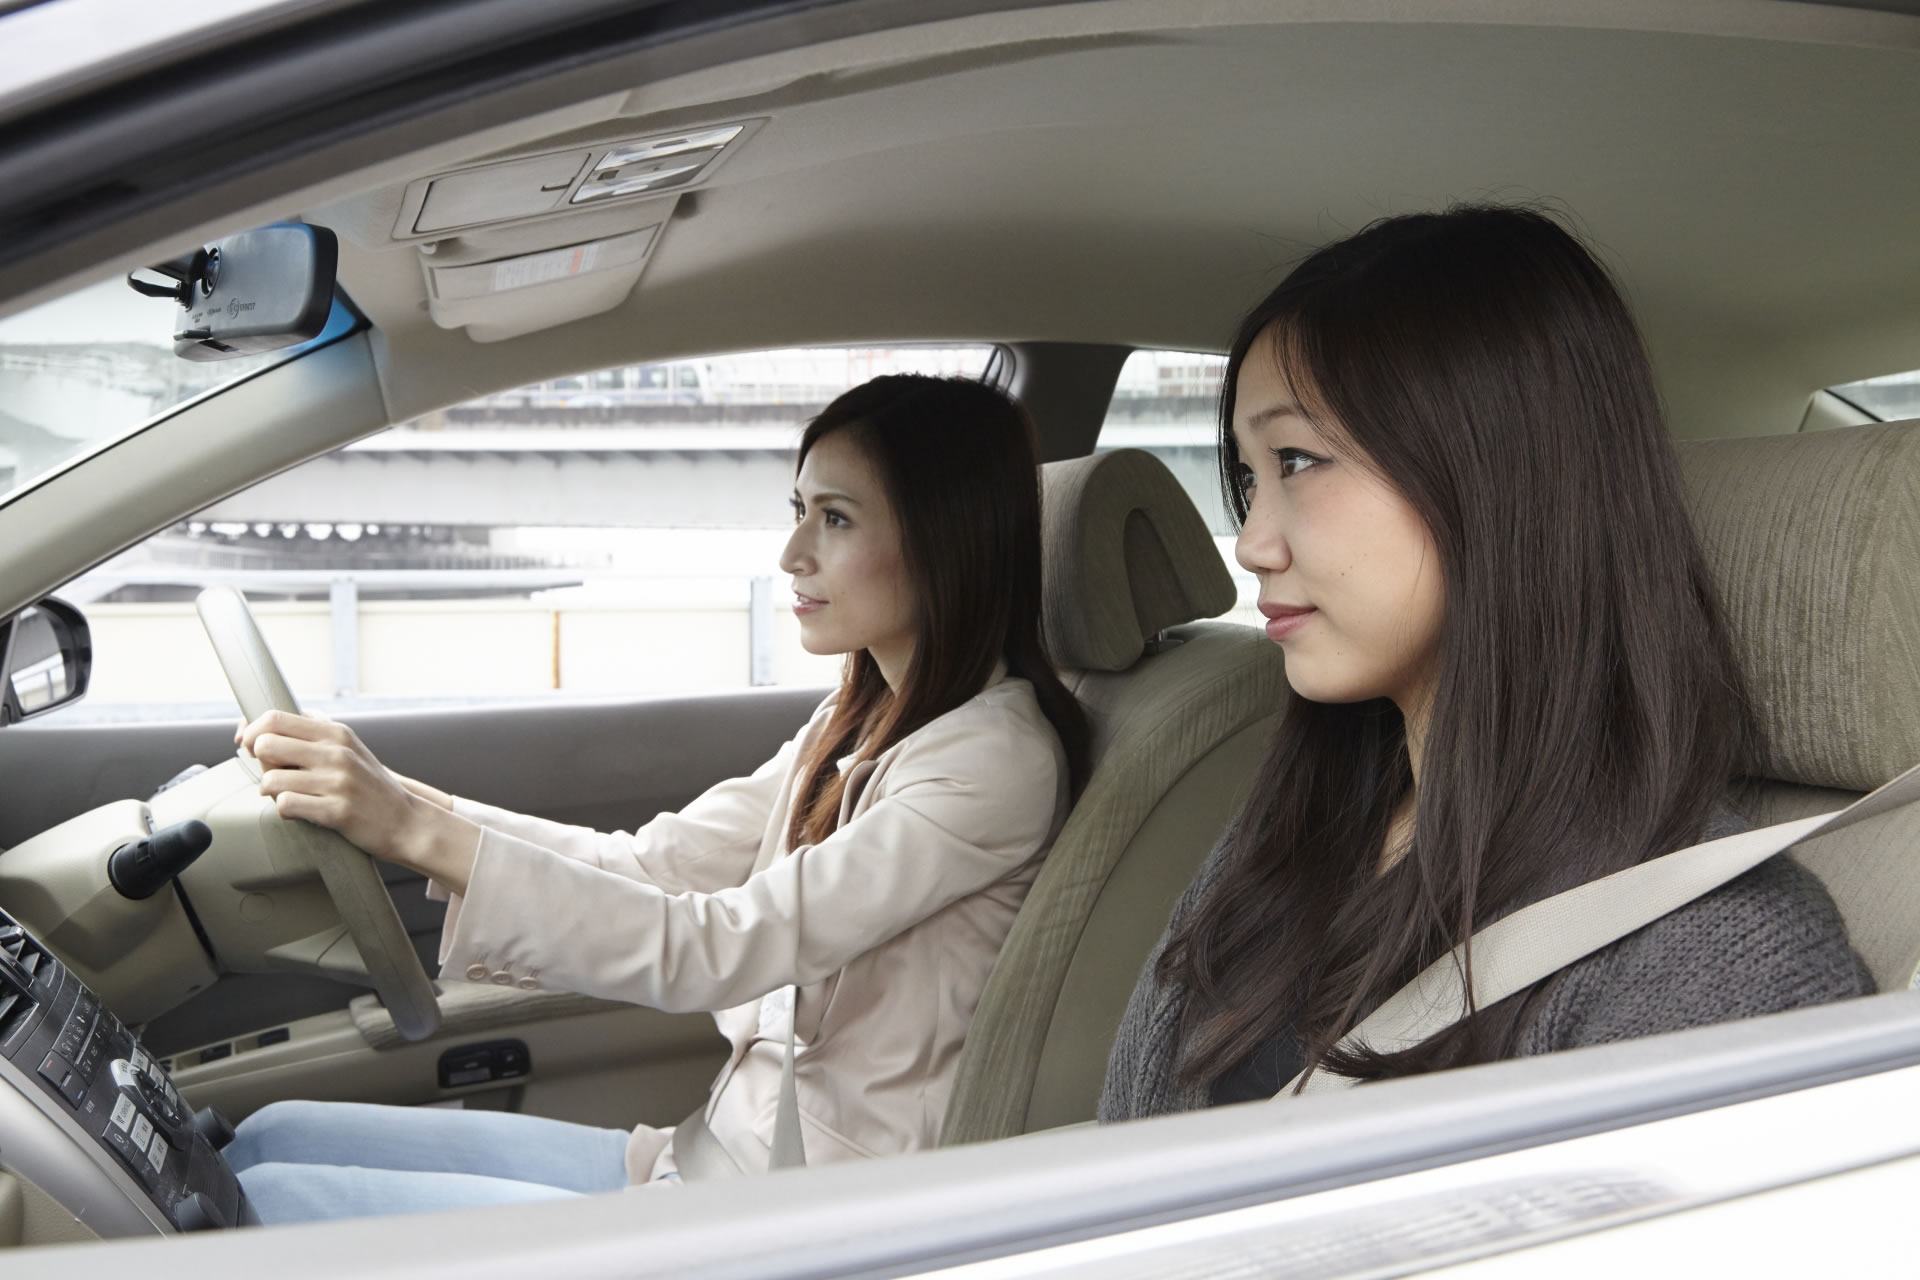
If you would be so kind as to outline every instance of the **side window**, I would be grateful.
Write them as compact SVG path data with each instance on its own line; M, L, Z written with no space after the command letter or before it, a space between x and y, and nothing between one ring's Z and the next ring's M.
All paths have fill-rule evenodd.
M1139 448L1155 455L1175 474L1213 532L1225 564L1239 587L1238 603L1225 619L1259 626L1257 580L1238 566L1233 557L1234 529L1220 486L1217 456L1219 393L1226 358L1211 354L1161 350L1136 350L1123 365L1095 449Z
M774 684L825 686L837 679L840 660L803 651L778 558L790 530L794 451L802 425L843 390L885 372L982 375L990 346L775 351L588 372L483 397L409 422L269 479L158 534L71 583L60 594L86 609L96 646L90 695L47 722L197 718L237 714L191 603L203 586L224 582L242 588L302 703L323 711L470 704L546 698L694 694Z

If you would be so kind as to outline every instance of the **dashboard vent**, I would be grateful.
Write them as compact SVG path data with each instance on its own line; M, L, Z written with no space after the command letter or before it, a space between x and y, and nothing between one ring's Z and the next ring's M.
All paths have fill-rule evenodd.
M14 923L0 924L0 972L0 1016L0 1041L5 1040L16 1024L32 1010L34 1003L29 989L45 958L38 947L31 945L24 930Z

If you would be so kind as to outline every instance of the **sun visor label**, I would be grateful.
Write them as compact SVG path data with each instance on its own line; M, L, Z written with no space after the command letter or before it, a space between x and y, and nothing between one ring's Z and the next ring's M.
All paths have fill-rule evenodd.
M594 270L600 258L601 246L597 242L506 260L495 264L494 291L507 291L576 275Z
M453 266L430 266L436 296L442 300L475 298L562 281L596 272L631 266L646 258L658 227L648 227L628 234L503 259Z

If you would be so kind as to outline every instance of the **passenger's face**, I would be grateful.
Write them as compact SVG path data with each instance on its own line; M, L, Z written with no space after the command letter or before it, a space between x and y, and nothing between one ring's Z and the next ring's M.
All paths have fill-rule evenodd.
M897 519L885 496L882 480L848 430L825 435L808 453L799 472L793 498L796 525L779 563L791 576L803 647L812 654L829 655L867 650L895 689L911 658L917 632L917 598L907 574Z
M1425 526L1402 497L1347 444L1338 454L1302 414L1267 342L1258 342L1237 375L1233 428L1249 510L1236 544L1236 560L1260 579L1260 603L1269 636L1282 645L1288 681L1295 693L1318 702L1354 702L1380 697L1393 699L1409 717L1423 712L1436 674L1444 589L1435 547Z

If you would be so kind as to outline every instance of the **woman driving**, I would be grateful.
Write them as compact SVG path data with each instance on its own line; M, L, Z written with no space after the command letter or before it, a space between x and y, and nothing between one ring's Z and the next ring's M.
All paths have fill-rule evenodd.
M1268 635L1281 646L1292 696L1250 798L1183 897L1137 984L1114 1048L1099 1114L1114 1120L1272 1096L1313 1070L1365 1081L1633 1037L1871 993L1872 986L1821 883L1787 857L1777 857L1645 928L1397 1053L1341 1040L1382 1001L1486 925L1520 907L1671 851L1746 828L1723 799L1748 755L1751 729L1735 654L1690 524L1648 360L1620 292L1594 257L1549 217L1518 207L1463 207L1384 220L1309 256L1245 318L1231 347L1222 402L1221 469L1240 528L1235 556L1258 579Z
M1046 659L1039 635L1041 560L1037 458L1026 414L997 390L964 380L890 375L843 394L810 423L800 443L792 535L781 557L808 652L848 655L841 684L794 739L751 776L726 782L631 833L601 834L458 799L387 771L345 726L274 712L243 726L239 741L260 760L278 814L332 827L370 854L422 872L450 900L441 947L442 978L576 992L673 1011L710 1010L732 1049L704 1107L675 1129L605 1130L520 1114L302 1102L275 1103L246 1119L226 1153L263 1220L277 1222L514 1202L619 1189L627 1185L898 1153L933 1143L968 1023L994 960L1084 770L1086 723Z

